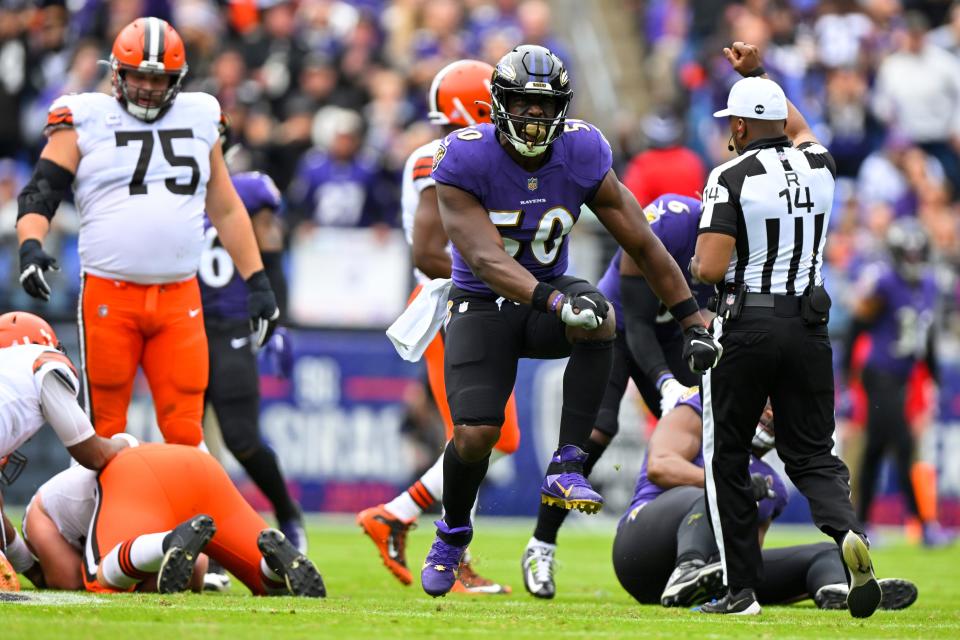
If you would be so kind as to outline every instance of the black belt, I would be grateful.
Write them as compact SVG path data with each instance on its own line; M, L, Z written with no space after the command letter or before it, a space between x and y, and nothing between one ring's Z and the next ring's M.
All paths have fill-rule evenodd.
M754 293L749 292L744 295L743 307L749 307L766 308L773 309L777 316L784 317L799 316L801 307L801 297L793 295Z

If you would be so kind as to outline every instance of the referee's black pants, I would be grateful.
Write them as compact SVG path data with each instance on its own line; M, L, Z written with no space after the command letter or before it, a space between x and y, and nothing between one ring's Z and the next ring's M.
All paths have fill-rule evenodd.
M795 310L779 313L772 308L744 307L739 319L725 323L720 340L725 352L717 366L703 375L703 446L707 498L712 525L730 589L755 588L761 581L762 562L756 529L757 505L753 498L748 471L751 440L768 396L772 403L776 427L776 447L791 480L808 500L815 525L839 544L848 530L862 531L850 501L849 472L845 464L832 453L835 426L832 350L825 326L806 327Z

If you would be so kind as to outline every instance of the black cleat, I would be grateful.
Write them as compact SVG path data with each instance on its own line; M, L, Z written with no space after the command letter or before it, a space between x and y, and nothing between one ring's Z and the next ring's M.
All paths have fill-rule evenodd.
M908 580L892 578L882 579L878 581L881 591L881 599L879 608L886 610L898 610L906 608L910 606L917 600L918 594L918 590L915 584Z
M761 612L761 608L752 589L742 589L735 595L728 592L725 596L718 601L715 600L701 605L700 611L704 613L715 614L746 615L759 615Z
M159 593L178 593L186 590L189 584L197 557L213 537L216 531L215 523L210 516L201 514L177 526L164 541L166 549L157 577L157 588Z
M304 555L285 537L283 533L275 529L264 529L258 536L257 545L270 569L283 578L288 590L292 595L307 597L325 597L327 593L321 576L313 563Z
M874 575L874 571L867 544L864 539L853 531L849 531L844 538L841 547L842 558L849 571L851 583L846 600L848 609L853 617L860 618L870 617L875 611L881 602L881 589Z
M665 607L690 606L704 603L721 595L723 590L723 571L721 562L706 564L700 560L690 560L679 563L668 580L661 597L661 605Z
M881 594L879 609L890 610L897 610L907 608L915 602L918 596L918 590L915 584L907 580L891 578L878 580ZM849 589L846 584L841 583L822 586L817 591L813 598L817 606L822 609L841 610L847 609L847 598Z

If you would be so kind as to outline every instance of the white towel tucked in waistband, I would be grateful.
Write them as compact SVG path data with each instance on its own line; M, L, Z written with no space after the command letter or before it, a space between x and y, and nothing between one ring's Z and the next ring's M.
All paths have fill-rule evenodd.
M386 334L393 344L398 353L405 361L418 362L441 326L447 313L447 303L452 280L440 278L432 280L424 284L419 294L391 326L387 329Z

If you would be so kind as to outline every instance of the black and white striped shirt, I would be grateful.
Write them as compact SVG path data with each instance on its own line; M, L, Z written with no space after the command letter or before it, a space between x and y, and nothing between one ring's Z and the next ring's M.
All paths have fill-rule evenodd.
M801 295L809 284L823 282L820 273L827 230L834 198L836 164L826 148L815 142L806 142L796 147L785 137L757 140L747 146L742 155L714 169L711 173L703 192L703 211L699 233L720 233L733 236L737 241L723 282L744 283L750 292Z

